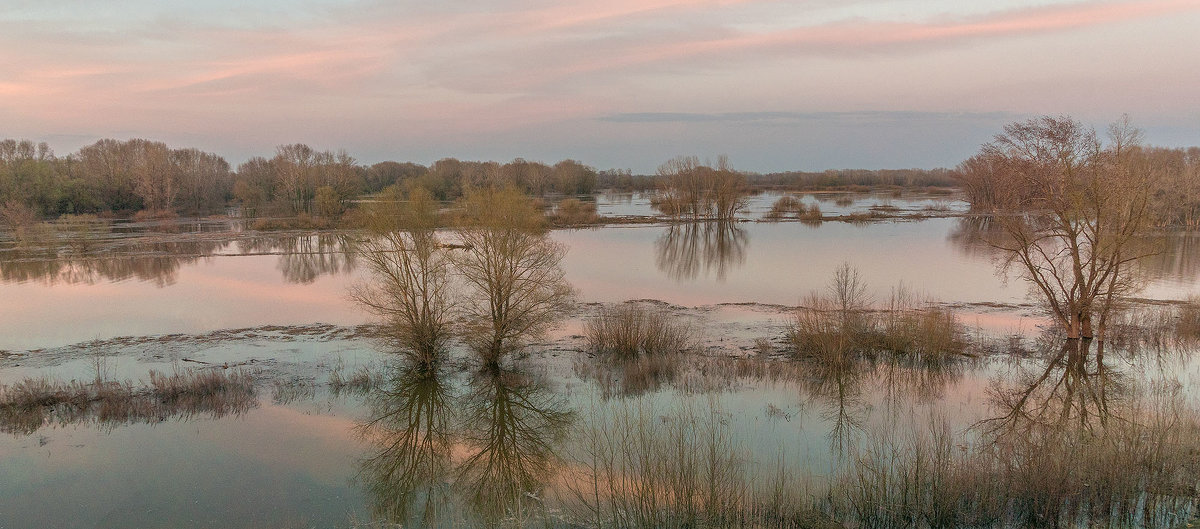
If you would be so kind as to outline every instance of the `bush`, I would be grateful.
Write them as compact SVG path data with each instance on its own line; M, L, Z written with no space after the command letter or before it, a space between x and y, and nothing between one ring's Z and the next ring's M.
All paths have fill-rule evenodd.
M885 352L910 355L939 356L962 353L966 347L964 329L953 312L929 302L918 302L916 296L902 287L895 290L888 305L880 310L874 307L866 293L866 285L860 280L856 270L844 263L836 272L827 289L827 294L811 293L794 315L785 336L797 356L823 358L849 353L870 354Z
M593 224L599 220L596 210L596 205L591 202L584 202L575 198L570 198L560 201L552 217L554 224L563 226Z
M676 321L666 312L632 303L627 303L602 309L598 315L585 323L585 331L590 347L598 352L628 357L682 353L689 348L689 329L686 324Z
M798 217L808 211L805 205L802 201L791 195L785 195L776 200L771 209L766 216L767 219L780 219L792 217Z

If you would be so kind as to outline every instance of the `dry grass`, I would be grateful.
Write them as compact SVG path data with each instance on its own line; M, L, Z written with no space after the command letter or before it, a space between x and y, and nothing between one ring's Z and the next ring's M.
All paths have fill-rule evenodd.
M1021 429L1017 436L986 432L980 439L970 432L957 436L940 420L932 420L928 432L897 436L895 432L875 432L870 441L838 475L830 494L837 517L855 521L859 527L1179 527L1194 518L1200 505L1200 416L1184 407L1179 387L1155 386L1128 402L1124 420L1112 420L1099 427L1065 424L1033 429Z
M731 429L729 415L710 400L707 407L690 401L677 404L668 411L657 410L646 401L624 400L609 408L594 408L591 416L585 418L579 452L573 455L573 463L580 468L566 483L565 501L579 523L592 527L638 528L643 527L679 528L732 527L817 527L833 525L815 509L807 478L789 471L781 457L773 469L756 469Z
M1103 331L1104 340L1124 350L1132 351L1146 349L1162 351L1167 350L1186 351L1192 346L1200 342L1200 300L1192 299L1180 305L1128 307L1110 316L1106 327Z
M1191 340L1196 340L1200 339L1200 298L1190 298L1187 303L1179 307L1178 312L1178 320L1176 324L1176 331L1177 335L1183 338Z
M337 397L344 394L354 396L363 396L382 386L384 379L384 370L377 366L369 365L362 365L349 374L344 373L344 366L340 359L330 373L327 384L332 396Z
M833 500L834 510L839 518L853 519L861 527L875 528L926 527L987 527L997 520L1000 507L1000 491L982 462L966 456L955 445L955 439L945 424L935 424L927 434L917 434L897 439L894 432L873 432L864 448L860 449L850 463L837 477L829 495Z
M777 199L770 210L765 216L766 219L775 220L789 218L798 218L808 210L807 206L799 199L791 195L785 195Z
M210 370L194 370L167 375L150 371L150 385L137 387L131 382L105 381L101 375L91 382L53 380L48 378L28 378L10 386L0 386L0 431L23 434L31 434L50 424L74 424L94 421L103 425L161 421L171 417L186 418L203 415L214 418L243 413L257 405L253 376L244 371Z
M551 222L557 226L575 226L595 224L599 221L595 202L585 202L575 198L568 198L559 202L551 218Z
M685 323L677 320L668 311L636 303L628 302L618 305L602 308L596 316L585 323L585 334L592 349L600 353L630 358L642 355L666 355L683 353L692 347L691 328Z
M866 287L854 269L845 264L836 271L825 293L812 293L805 298L791 321L785 337L795 355L806 358L822 358L847 355L873 355L885 352L902 355L935 356L961 355L967 347L965 328L951 311L930 301L919 301L919 297L901 286L894 290L889 302L882 308L876 307L866 293Z

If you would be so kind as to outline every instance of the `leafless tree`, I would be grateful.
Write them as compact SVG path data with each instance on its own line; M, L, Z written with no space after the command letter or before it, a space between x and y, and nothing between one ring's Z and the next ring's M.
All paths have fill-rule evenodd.
M1094 131L1067 117L1043 117L1009 125L976 155L959 166L957 176L972 198L974 206L994 213L997 230L986 242L1003 252L1002 270L1016 269L1045 302L1047 310L1070 339L1103 336L1107 318L1118 301L1138 288L1136 263L1153 252L1137 243L1137 236L1150 224L1149 193L1155 173L1139 154L1139 133L1124 121L1110 126L1108 145L1102 144Z
M564 246L549 239L545 227L545 217L532 200L511 187L501 188L469 189L461 202L462 213L456 230L464 249L454 254L454 261L472 297L465 307L465 340L485 364L496 364L503 356L520 350L530 341L540 336L557 321L569 305L573 293L559 264L567 251Z
M452 289L449 259L439 240L437 232L437 205L428 191L416 187L404 203L382 202L370 211L373 237L362 243L360 249L361 258L373 275L370 282L357 285L352 290L352 298L371 312L383 318L388 326L388 335L415 364L434 365L440 360L451 334L451 324L456 298Z
M719 157L715 168L701 163L698 158L685 156L672 159L659 167L658 172L663 188L653 203L660 211L673 217L732 219L736 213L745 207L746 183L744 175L732 169L725 156Z
M225 199L224 192L229 189L230 172L228 163L220 156L193 148L172 150L172 162L175 168L182 197L187 204L182 205L193 212L200 212L223 204Z

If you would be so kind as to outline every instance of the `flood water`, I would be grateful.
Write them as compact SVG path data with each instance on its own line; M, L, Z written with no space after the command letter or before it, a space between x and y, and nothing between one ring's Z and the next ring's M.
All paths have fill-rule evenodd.
M541 525L749 525L770 511L769 497L821 518L894 527L904 522L862 510L861 501L903 512L885 492L870 496L851 484L913 465L913 449L943 427L951 433L961 490L984 486L965 477L1010 484L1054 469L1033 456L1054 445L1059 461L1085 461L1062 474L1098 472L1085 462L1149 461L1139 483L1173 483L1171 490L1113 486L1102 493L1070 484L1011 497L999 508L980 492L956 511L983 512L974 524L1091 525L1093 511L1118 513L1103 524L1175 528L1194 518L1200 472L1185 455L1136 443L1097 445L1053 441L1060 433L1117 428L1129 439L1160 438L1183 451L1200 408L1200 368L1190 344L1154 347L1112 343L1107 350L1071 350L1038 334L1042 320L1019 280L997 274L992 253L970 242L971 220L957 217L862 223L760 222L776 195L756 196L741 222L686 224L649 223L551 232L568 250L562 266L581 304L542 344L500 370L478 369L455 344L450 365L430 372L406 365L360 326L373 321L347 295L351 285L372 280L351 249L362 234L254 233L227 222L200 222L165 231L154 226L94 227L83 243L39 249L0 244L0 383L9 386L31 378L149 381L150 374L215 369L253 374L252 392L217 402L158 403L151 410L51 412L33 417L0 413L0 527L374 527L386 521L406 526ZM824 289L842 262L856 267L877 302L901 284L953 310L970 333L989 344L988 353L900 358L884 355L789 359L784 353L783 330L803 295ZM700 352L648 375L634 365L613 364L589 352L581 329L598 304L649 299L691 325ZM1180 301L1200 292L1200 240L1188 233L1159 234L1164 251L1148 262L1147 300ZM807 194L827 214L851 213L882 205L904 211L963 211L965 204L950 197L859 195L849 201ZM653 485L659 518L636 518L630 487L646 484L650 474L675 477ZM598 196L601 215L649 215L645 196ZM677 500L690 485L716 483L702 502ZM738 520L712 517L715 510L744 512ZM1037 494L1057 498L1054 507L1036 503ZM1111 507L1095 508L1099 493Z

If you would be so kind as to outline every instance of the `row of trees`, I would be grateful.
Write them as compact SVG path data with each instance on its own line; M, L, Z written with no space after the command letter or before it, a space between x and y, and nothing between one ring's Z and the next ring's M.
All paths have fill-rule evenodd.
M138 139L123 141L107 139L96 142L67 157L57 157L45 143L10 140L0 141L0 204L18 204L39 216L108 211L172 210L205 211L224 205L232 182L228 163L220 156L195 149L171 149L164 143Z
M387 161L364 167L344 151L319 151L302 144L282 145L271 158L255 157L239 165L234 172L221 156L193 148L174 149L161 142L139 139L125 140L103 139L65 157L56 156L47 144L23 140L0 140L0 203L15 211L19 205L26 217L34 218L67 214L112 212L201 213L219 211L232 201L245 207L247 213L337 215L362 194L376 193L391 186L427 188L438 200L455 200L471 187L511 186L528 194L587 194L596 190L598 171L574 160L565 160L552 165L517 158L508 164L443 159L428 167L414 163Z

